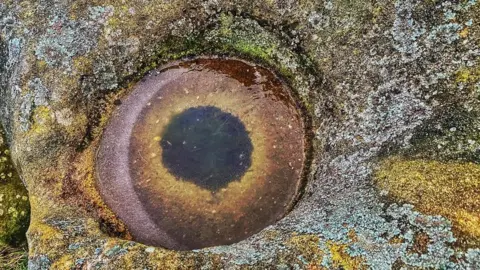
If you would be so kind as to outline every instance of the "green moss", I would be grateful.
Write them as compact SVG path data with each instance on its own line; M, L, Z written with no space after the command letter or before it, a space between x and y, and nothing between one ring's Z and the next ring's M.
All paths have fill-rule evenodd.
M233 17L232 15L222 14L220 18L221 34L224 36L231 36L233 33L231 27L233 23Z
M28 269L28 254L25 248L13 248L6 245L0 244L0 269L7 270L24 270Z
M17 246L24 244L26 240L25 233L27 229L29 220L29 205L27 192L14 168L10 158L9 151L3 142L3 138L0 142L0 224L0 244L5 244Z
M27 269L26 235L25 235L29 222L29 205L27 192L14 168L10 158L10 154L3 137L4 135L0 128L0 269L13 270Z

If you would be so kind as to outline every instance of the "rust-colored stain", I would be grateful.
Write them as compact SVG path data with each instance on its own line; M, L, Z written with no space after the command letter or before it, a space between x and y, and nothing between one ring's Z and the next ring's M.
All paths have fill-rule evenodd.
M235 243L252 235L283 217L294 202L301 186L307 146L303 120L289 89L269 70L242 61L231 59L199 59L191 61L176 63L152 72L139 83L114 114L103 134L96 161L98 185L104 200L125 223L137 241L179 250L192 249ZM179 121L179 115L198 109L211 108L239 121L244 128L230 128L226 136L232 140L233 133L245 132L251 144L244 153L249 157L248 163L238 163L240 159L232 159L230 163L219 162L222 158L215 155L216 149L204 151L206 156L219 164L233 164L248 165L242 173L233 174L233 181L222 181L203 177L202 181L221 181L221 187L210 189L208 184L198 184L195 179L186 179L181 177L195 178L194 169L205 175L204 168L216 173L215 167L205 168L206 163L195 154L174 155L176 159L167 161L164 151L170 150L169 142L163 138L172 125L172 121ZM192 146L189 136L184 142L189 151L194 151L198 145L214 145L203 137ZM190 167L183 166L182 159L189 160ZM226 150L221 152L222 157L230 159ZM175 127L188 131L184 123ZM184 174L177 168L190 171ZM175 149L184 149L177 145Z

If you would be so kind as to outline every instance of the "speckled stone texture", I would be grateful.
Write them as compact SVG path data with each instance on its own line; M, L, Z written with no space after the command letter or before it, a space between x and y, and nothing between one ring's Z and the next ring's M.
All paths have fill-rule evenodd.
M0 120L6 131L13 159L28 187L31 206L31 225L28 233L30 269L66 269L84 267L94 269L363 269L480 269L480 223L478 166L480 162L480 57L480 5L474 0L448 1L345 1L274 0L264 1L179 0L163 1L78 0L54 1L23 1L5 0L0 3ZM225 55L238 57L269 67L283 77L307 108L313 123L313 165L304 194L293 211L276 224L237 244L187 252L178 252L146 246L132 241L127 229L103 203L95 187L94 158L100 136L115 106L148 71L168 61L196 55ZM452 192L435 192L447 185ZM462 200L472 202L463 206L453 203ZM453 183L463 187L455 190Z

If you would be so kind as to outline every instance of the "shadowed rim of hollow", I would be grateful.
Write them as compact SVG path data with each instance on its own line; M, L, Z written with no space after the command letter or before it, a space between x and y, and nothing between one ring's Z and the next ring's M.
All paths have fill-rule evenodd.
M134 188L130 174L129 165L129 150L131 135L138 116L144 108L144 104L148 102L157 92L158 88L141 89L137 87L123 100L121 105L113 113L107 126L104 131L100 145L97 151L96 165L97 183L102 198L118 217L126 223L133 237L138 241L148 244L160 246L160 245L174 247L181 249L185 247L169 236L165 231L160 229L152 220L149 215L145 210ZM148 79L161 72L165 78L157 84L161 87L176 79L181 73L188 71L186 68L177 68L179 69L156 70L147 75L145 79ZM104 138L115 138L116 140L112 145L105 141ZM107 179L116 179L116 184L115 188L111 188L111 184ZM116 170L102 170L98 168L116 168ZM164 69L174 66L177 62L162 68ZM162 241L155 241L160 234ZM130 224L136 224L133 229ZM108 159L113 156L117 159Z

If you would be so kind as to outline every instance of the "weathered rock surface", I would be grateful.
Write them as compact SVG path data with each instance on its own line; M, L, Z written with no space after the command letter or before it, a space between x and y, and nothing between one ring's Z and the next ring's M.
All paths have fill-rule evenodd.
M283 0L261 1L117 1L7 1L0 2L0 120L6 131L13 159L28 187L32 209L29 233L30 269L65 269L84 266L111 269L226 268L290 268L397 269L408 268L475 269L480 267L479 198L480 114L480 5L476 0L450 1L307 1ZM195 55L228 55L248 59L272 68L284 77L307 107L314 123L314 164L304 195L292 212L276 224L237 244L188 252L178 252L145 246L129 240L129 232L102 201L95 187L94 159L99 137L115 105L147 71L170 60Z

